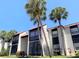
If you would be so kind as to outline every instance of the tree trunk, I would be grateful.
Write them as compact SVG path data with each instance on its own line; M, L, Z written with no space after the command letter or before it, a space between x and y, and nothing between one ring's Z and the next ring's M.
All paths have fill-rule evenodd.
M39 20L41 28L41 29L43 32L45 39L47 46L49 55L51 58L51 55L50 50L48 45L47 40L44 29L43 28L42 22L40 21Z
M61 33L63 44L64 44L64 40L63 29L61 22L61 20L59 20L59 25ZM63 54L65 55L65 47L64 50ZM64 47L64 45L62 46Z
M51 58L50 50L47 42L45 33L43 27L41 20L40 22L40 18L37 14L36 18L38 23L38 30L40 33L39 37L41 40L41 29L40 31L39 26L43 31L43 32L45 39L47 46L49 55ZM40 40L40 42L41 42L41 41ZM42 47L42 49L43 49L43 48Z
M40 24L41 23L37 22L38 30L39 35L38 33L39 36L39 40L41 39L41 35ZM44 53L43 52L43 47L42 50L42 55L41 53L42 57ZM41 45L41 41L40 40L40 45Z

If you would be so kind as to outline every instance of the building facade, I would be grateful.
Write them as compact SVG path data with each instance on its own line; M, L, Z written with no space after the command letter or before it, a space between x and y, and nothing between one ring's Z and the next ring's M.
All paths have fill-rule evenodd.
M28 34L25 32L19 34L15 36L12 42L16 42L14 43L12 43L12 48L11 52L14 53L12 52L16 53L18 51L25 51L27 55L39 56L40 55L46 56L50 54L51 56L55 55L59 55L74 56L75 55L75 51L78 51L79 49L79 24L78 26L79 23L74 23L76 24L73 24L65 26L60 26L52 28L47 28L47 25L45 25L43 26L44 32L45 33L43 33L42 29L40 32L40 34L39 34L38 29L39 28L34 28L29 30L28 33ZM39 40L39 36L40 35L41 33L41 36ZM43 34L46 33L45 34L45 35ZM14 48L15 47L17 48Z

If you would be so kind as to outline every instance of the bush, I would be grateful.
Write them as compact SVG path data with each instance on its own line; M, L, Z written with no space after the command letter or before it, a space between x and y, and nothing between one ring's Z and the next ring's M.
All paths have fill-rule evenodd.
M79 51L76 51L76 56L79 56Z
M0 52L0 56L8 56L9 52L8 54L8 50L6 50L3 48L2 47L2 52Z
M17 53L16 51L16 56L19 57L23 57L27 54L23 51L18 51Z
M8 52L6 51L2 52L1 51L0 56L8 56Z

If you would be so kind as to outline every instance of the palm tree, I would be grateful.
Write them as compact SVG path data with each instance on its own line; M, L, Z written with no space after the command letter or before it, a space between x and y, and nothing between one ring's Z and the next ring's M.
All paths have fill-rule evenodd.
M28 2L25 6L25 8L27 12L30 16L31 17L31 21L33 21L33 23L38 25L39 39L41 39L41 34L40 33L41 31L42 30L44 34L45 39L48 49L49 55L50 53L48 45L45 34L43 27L42 21L44 20L45 22L46 18L46 9L45 4L46 6L46 1L44 0L30 0L29 3ZM40 28L39 27L41 27L41 29L40 31Z
M14 30L10 30L9 32L5 31L4 39L7 43L8 42L12 39L13 35L15 35L17 32Z
M12 38L14 34L18 33L15 30L12 30L8 32L4 30L0 31L0 38L3 39L4 42L2 42L3 43L3 46L2 47L4 49L4 42L8 43L8 42L10 42L10 41ZM8 51L8 49L6 51ZM10 50L11 50L11 49ZM4 51L4 50L3 50Z
M67 19L68 15L68 13L65 8L61 7L57 7L51 11L50 16L49 14L50 20L51 20L55 22L57 22L58 21L60 28L62 36L62 39L64 39L62 29L63 31L63 27L61 23L61 19ZM64 51L64 53L65 53L65 52Z
M14 30L12 30L8 32L4 30L3 30L1 31L0 32L0 39L1 37L4 41L8 41L7 42L11 40L14 34L16 34L16 31Z

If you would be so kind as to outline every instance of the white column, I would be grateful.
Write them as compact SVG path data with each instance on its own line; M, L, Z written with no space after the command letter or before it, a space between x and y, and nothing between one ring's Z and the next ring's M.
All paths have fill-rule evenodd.
M58 34L59 42L61 53L61 55L65 55L64 51L65 52L64 48L65 50L64 43L63 31L62 30L64 29L60 30L62 29L59 27L56 29L58 30Z
M28 32L28 36L27 45L27 56L29 56L29 34Z
M21 51L21 36L19 35L18 43L17 52L20 51Z
M50 44L50 50L52 57L54 55L54 51L52 50L54 50L53 46L53 42L52 37L53 39L52 34L52 30L50 29L48 29L48 34L49 38L50 42L49 40Z
M66 57L67 56L74 56L75 54L75 52L73 44L72 38L69 27L65 27L63 30L64 36L64 40L65 44L64 42L65 48Z
M25 37L21 38L21 51L25 51L23 52L27 53L27 47L28 37Z
M19 37L18 43L18 47L17 51L23 51L27 52L27 40L28 38L27 37L23 38L21 37L28 35L26 34L28 33L24 32L20 34Z

